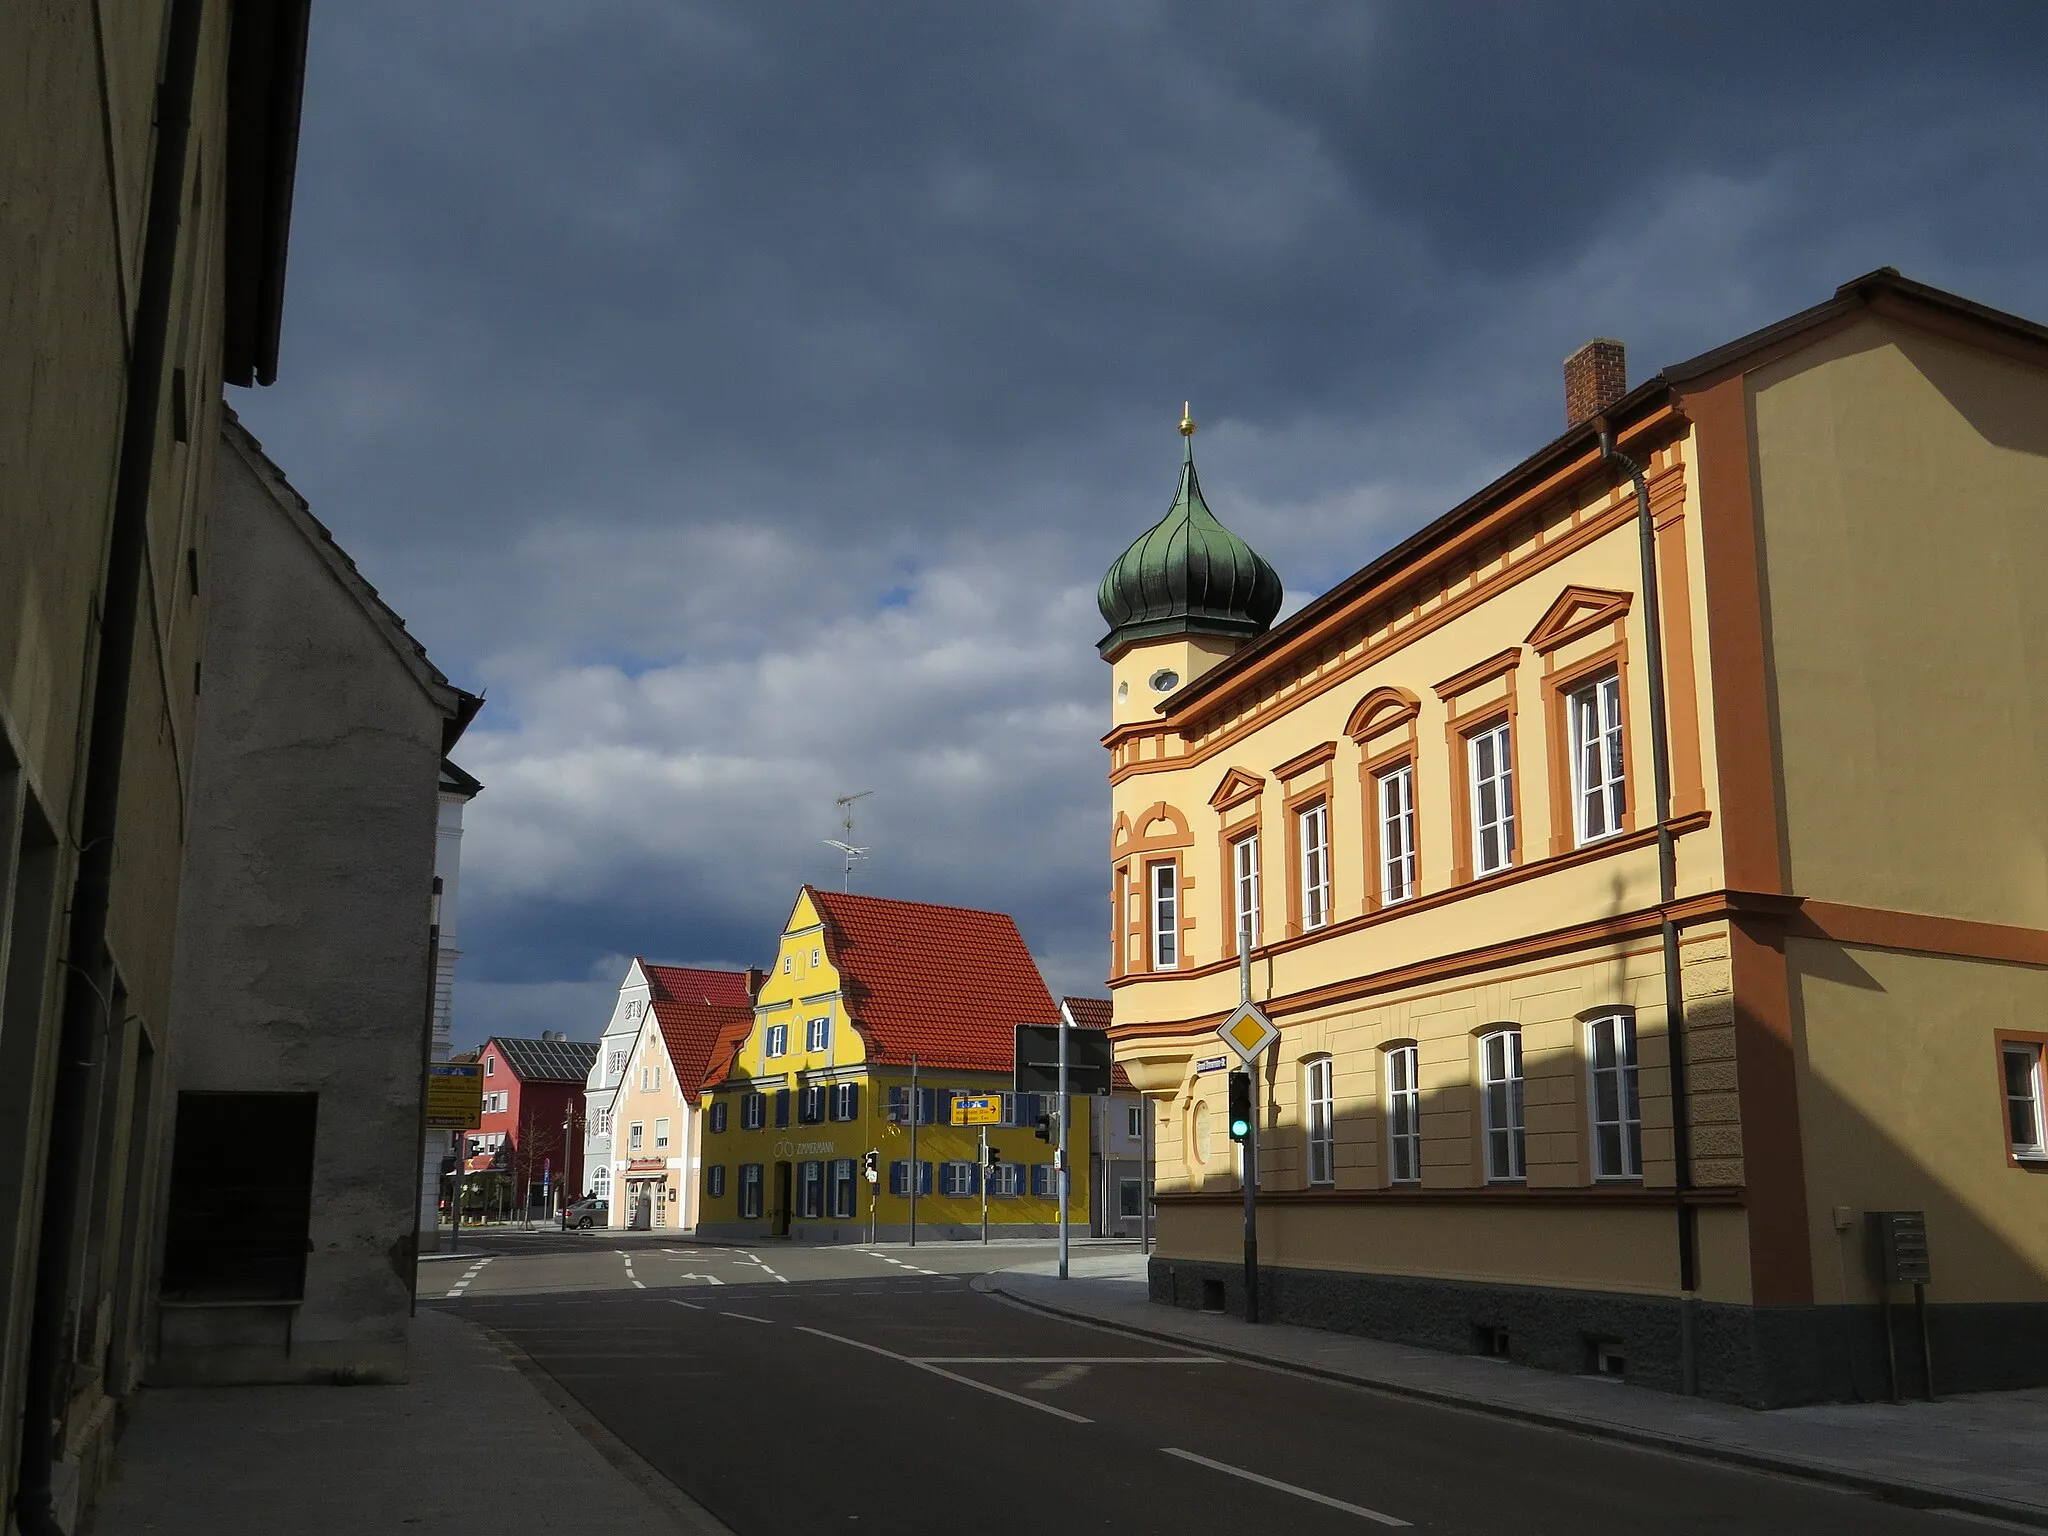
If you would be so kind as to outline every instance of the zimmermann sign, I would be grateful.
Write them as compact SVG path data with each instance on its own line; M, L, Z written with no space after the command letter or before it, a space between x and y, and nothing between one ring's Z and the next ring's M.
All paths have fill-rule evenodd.
M836 1140L796 1142L786 1138L777 1142L774 1149L774 1156L780 1160L798 1157L836 1156Z

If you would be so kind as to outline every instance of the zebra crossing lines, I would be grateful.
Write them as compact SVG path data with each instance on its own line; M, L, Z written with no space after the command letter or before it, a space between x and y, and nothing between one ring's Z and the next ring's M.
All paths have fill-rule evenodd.
M486 1266L492 1262L494 1255L483 1257L471 1266L446 1294L445 1299L460 1297L474 1281Z

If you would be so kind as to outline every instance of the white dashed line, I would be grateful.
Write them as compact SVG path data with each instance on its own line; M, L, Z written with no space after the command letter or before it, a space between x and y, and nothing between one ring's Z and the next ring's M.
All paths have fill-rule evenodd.
M728 1311L722 1311L722 1316L751 1321L770 1325L774 1325L772 1320L754 1315Z
M706 1310L702 1305L673 1298L668 1298L672 1304L695 1310Z
M487 1256L474 1263L446 1294L445 1299L459 1297L479 1275L485 1266L489 1264L493 1256Z
M876 1345L799 1324L796 1330L894 1359L918 1369L1075 1423L1088 1424L1095 1421L1076 1413L1002 1389L975 1379Z

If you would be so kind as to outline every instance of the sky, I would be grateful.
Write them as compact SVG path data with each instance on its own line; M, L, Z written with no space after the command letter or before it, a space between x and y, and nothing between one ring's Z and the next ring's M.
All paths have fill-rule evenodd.
M2048 6L1515 4L1201 0L773 0L324 0L314 8L278 383L230 401L449 677L488 701L454 755L487 786L467 810L455 1037L599 1032L630 957L737 968L768 958L801 883L840 883L838 796L858 793L856 890L1011 912L1056 992L1102 994L1108 931L1107 675L1094 596L1102 572L1172 501L1187 399L1210 507L1279 568L1290 612L1562 431L1561 359L1594 335L1627 343L1631 382L1828 297L1839 283L1884 264L1997 307L2048 320Z

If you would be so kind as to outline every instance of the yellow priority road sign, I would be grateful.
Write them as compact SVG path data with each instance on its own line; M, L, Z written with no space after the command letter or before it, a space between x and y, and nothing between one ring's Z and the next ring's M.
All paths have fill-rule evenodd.
M478 1064L435 1063L430 1065L426 1088L426 1123L429 1129L469 1130L479 1128L481 1121L481 1068Z
M958 1095L951 1100L951 1123L955 1125L1000 1125L1002 1117L1001 1099L999 1095Z
M1253 1002L1244 1001L1218 1026L1217 1034L1248 1067L1254 1064L1259 1054L1277 1041L1280 1032Z

